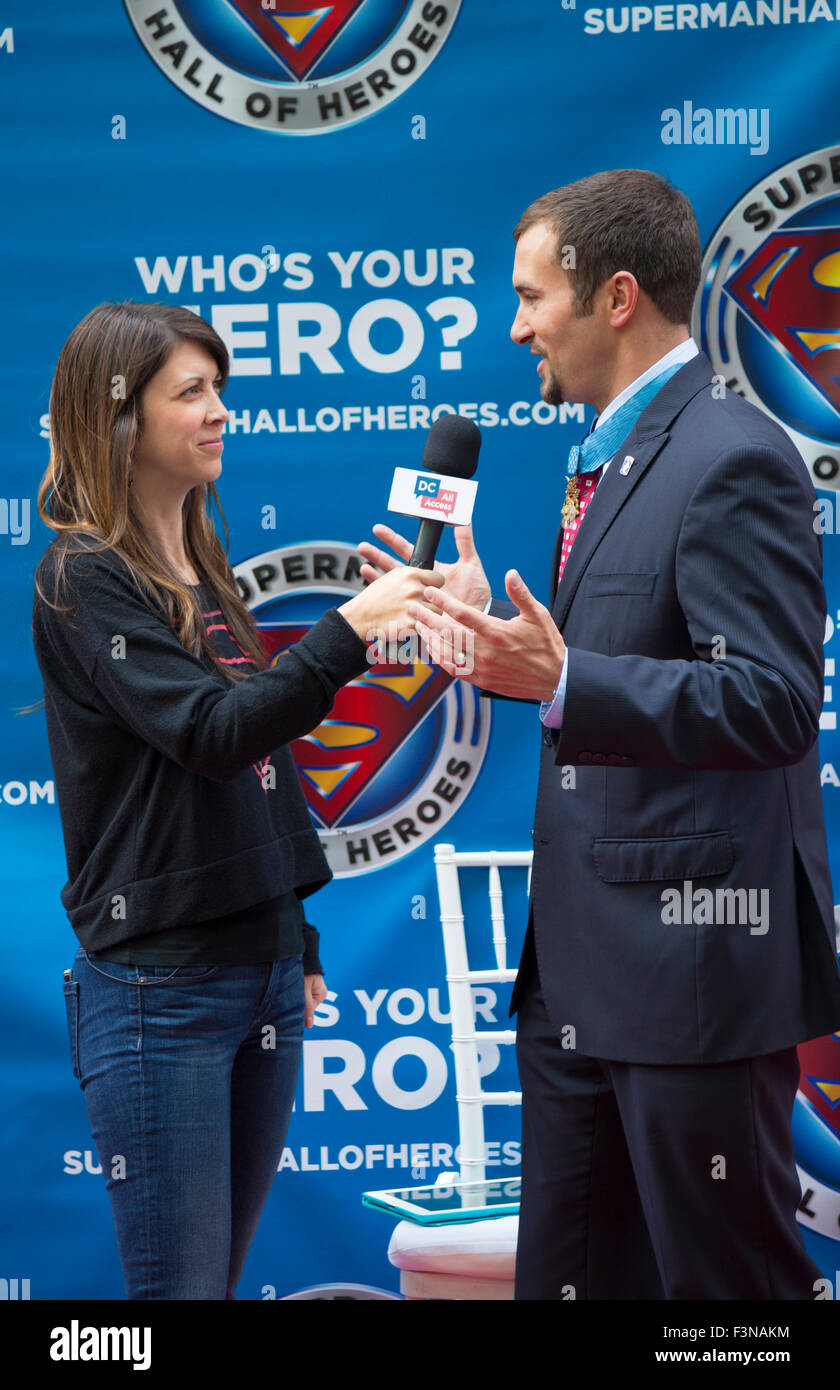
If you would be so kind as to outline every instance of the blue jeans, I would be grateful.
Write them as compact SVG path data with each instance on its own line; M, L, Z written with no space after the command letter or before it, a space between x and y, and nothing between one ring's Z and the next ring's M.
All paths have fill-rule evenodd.
M128 1300L232 1300L285 1144L302 1051L305 996L302 957L295 955L269 964L174 966L129 965L102 960L80 948L74 960L73 979L64 983L73 1070L83 1090L90 1124L109 1194Z

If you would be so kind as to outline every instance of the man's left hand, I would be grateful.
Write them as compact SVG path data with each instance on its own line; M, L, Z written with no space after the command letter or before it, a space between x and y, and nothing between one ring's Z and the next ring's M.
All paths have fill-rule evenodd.
M315 1009L328 996L324 978L321 974L306 974L304 978L305 984L305 1027L309 1028L313 1026Z
M509 598L519 610L518 616L510 620L501 620L482 613L447 594L446 587L425 589L423 596L429 606L409 605L409 612L414 619L417 632L427 644L432 661L450 674L482 688L513 698L550 701L559 681L565 656L565 644L549 610L536 600L516 571L511 569L506 576L505 587Z

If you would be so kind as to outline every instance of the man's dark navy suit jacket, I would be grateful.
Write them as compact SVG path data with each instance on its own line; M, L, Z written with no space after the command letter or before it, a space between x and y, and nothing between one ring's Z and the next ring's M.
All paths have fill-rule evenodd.
M817 745L824 686L825 593L822 582L822 540L814 525L816 493L803 462L786 434L756 408L725 388L702 352L679 370L648 405L598 484L557 586L561 529L552 563L552 613L571 656L561 730L543 729L529 918L544 996L555 1030L574 1025L576 1050L590 1056L648 1064L713 1063L775 1051L840 1028L840 990ZM714 921L701 921L700 889L746 889L748 894L715 897ZM742 919L751 888L753 906L767 905L766 932ZM667 911L663 892L677 888L684 906L674 922L674 892ZM494 602L490 613L511 618L514 606ZM517 1008L521 971L510 1010Z

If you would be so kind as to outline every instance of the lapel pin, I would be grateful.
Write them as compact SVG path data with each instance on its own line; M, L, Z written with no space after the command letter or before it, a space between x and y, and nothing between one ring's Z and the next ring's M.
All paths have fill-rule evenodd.
M634 456L628 455L624 459L620 469L621 476L626 476L629 472L631 467L635 460Z

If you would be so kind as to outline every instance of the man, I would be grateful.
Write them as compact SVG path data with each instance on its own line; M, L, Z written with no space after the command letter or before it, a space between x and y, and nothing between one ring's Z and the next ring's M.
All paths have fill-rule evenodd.
M461 560L413 612L418 632L433 646L445 634L455 653L471 642L475 667L464 678L490 691L540 702L542 741L529 924L511 1010L518 1010L518 1056L523 1094L523 1187L516 1283L517 1299L808 1299L821 1273L807 1255L794 1217L799 1195L789 1123L799 1075L795 1043L840 1028L840 992L816 743L823 695L824 590L811 480L790 439L761 412L730 392L689 337L688 324L701 266L697 225L686 197L647 171L621 170L593 175L543 196L526 210L515 229L514 287L520 302L510 335L537 356L543 400L588 402L599 412L594 429L557 475L555 506L564 513L552 564L551 611L536 601L514 570L506 575L510 604L486 606L487 584L468 532L458 536Z

